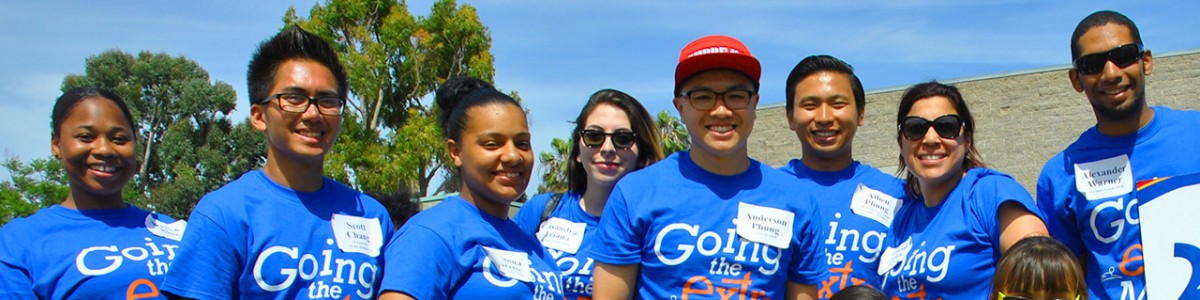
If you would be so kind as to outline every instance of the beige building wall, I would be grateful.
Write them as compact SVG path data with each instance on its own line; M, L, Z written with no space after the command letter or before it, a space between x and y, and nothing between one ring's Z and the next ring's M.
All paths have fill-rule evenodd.
M1072 88L1068 78L1069 64L1041 69L944 81L959 88L976 120L976 145L988 166L1012 175L1032 194L1041 168L1048 159L1074 141L1082 132L1096 123L1086 97ZM855 158L891 174L897 171L899 146L896 141L895 116L900 98L907 86L866 92L867 103L864 125L858 129L853 148ZM1200 109L1200 49L1154 56L1152 73L1146 80L1147 103L1152 106L1165 106L1178 109ZM788 129L784 103L761 106L757 112L757 120L748 145L750 156L773 166L780 166L802 154L796 134Z

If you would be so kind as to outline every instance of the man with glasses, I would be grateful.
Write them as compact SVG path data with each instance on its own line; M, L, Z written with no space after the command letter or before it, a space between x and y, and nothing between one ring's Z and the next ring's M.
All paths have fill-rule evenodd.
M1200 147L1200 113L1147 105L1144 79L1152 73L1152 51L1145 49L1136 25L1124 15L1110 11L1098 11L1084 18L1076 27L1070 42L1073 66L1068 75L1073 87L1089 99L1097 124L1086 131L1074 142L1047 162L1042 171L1037 186L1037 203L1045 215L1049 231L1078 255L1087 273L1087 284L1092 299L1146 299L1138 207L1138 185L1157 178L1200 172L1200 157L1191 153Z
M683 48L675 74L674 104L688 130L692 147L621 179L613 190L599 225L600 244L594 248L594 299L679 299L692 297L698 299L816 299L816 283L826 278L826 266L820 250L821 231L816 203L808 190L800 188L793 177L748 158L747 141L755 120L761 66L740 41L727 36L714 35L697 39Z
M819 202L825 239L820 241L824 246L822 257L829 267L830 275L819 284L818 295L819 299L827 299L844 288L856 285L881 286L877 270L884 239L904 196L904 184L902 180L855 160L852 154L852 144L857 128L862 125L866 102L862 84L850 65L830 55L814 55L801 60L788 75L785 87L787 120L791 130L795 132L802 146L802 158L792 160L780 170L793 175L817 194L822 196ZM919 134L924 135L929 126L925 125ZM943 126L934 125L940 133ZM953 127L956 136L960 127Z
M346 75L334 51L324 40L295 26L291 26L261 44L251 60L249 73L250 121L254 128L265 133L267 159L262 169L248 172L238 179L203 197L193 211L162 290L174 298L209 299L253 298L258 299L370 299L377 293L374 287L379 277L381 248L395 230L384 207L375 200L323 175L324 159L338 136L348 86Z

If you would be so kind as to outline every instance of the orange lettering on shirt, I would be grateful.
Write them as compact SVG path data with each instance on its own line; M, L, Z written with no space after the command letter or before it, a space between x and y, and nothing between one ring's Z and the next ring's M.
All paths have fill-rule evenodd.
M1124 275L1129 276L1136 276L1140 275L1144 273L1144 266L1139 264L1136 269L1130 271L1127 267L1128 264L1139 263L1144 259L1142 255L1131 256L1131 255L1135 249L1138 250L1138 253L1141 253L1142 247L1140 243L1130 247L1125 251L1124 256L1122 262L1119 266L1120 270Z
M702 276L694 276L689 278L685 284L681 296L681 300L687 300L689 295L689 294L704 295L711 295L713 291L712 283L706 277ZM702 281L705 286L704 290L697 290L692 288L693 284L697 283Z
M145 279L137 279L132 282L128 287L126 291L126 299L132 300L137 299L146 299L158 297L160 296L160 292L156 286L152 281ZM144 286L149 287L149 291L140 293L137 292L138 288Z

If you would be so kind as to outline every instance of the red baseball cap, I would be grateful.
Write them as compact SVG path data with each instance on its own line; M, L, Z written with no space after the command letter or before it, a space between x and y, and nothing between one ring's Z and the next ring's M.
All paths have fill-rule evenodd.
M752 56L747 47L737 39L723 35L709 35L698 39L685 46L681 52L675 74L675 88L677 93L684 80L697 73L713 69L730 69L738 71L750 77L756 82L760 80L761 72L761 66L758 60Z

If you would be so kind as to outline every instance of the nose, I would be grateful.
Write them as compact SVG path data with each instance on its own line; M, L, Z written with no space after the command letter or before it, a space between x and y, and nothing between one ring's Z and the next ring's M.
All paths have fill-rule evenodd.
M315 102L310 100L305 110L301 115L302 119L307 120L320 120L322 115L321 114L318 106Z
M941 138L932 125L926 131L926 132L922 139L922 143L928 145L936 145L941 142Z
M94 156L103 158L115 156L116 152L111 140L107 138L100 138L96 139L91 153Z
M822 103L817 107L815 114L815 119L818 123L825 124L833 122L833 109L830 105Z
M1122 77L1123 69L1118 66L1113 61L1108 61L1104 63L1104 67L1101 73L1101 79L1105 81L1120 81L1121 77Z
M523 163L524 159L521 154L521 150L512 142L508 142L505 146L501 148L500 159L502 164L509 166L519 165L519 164Z

